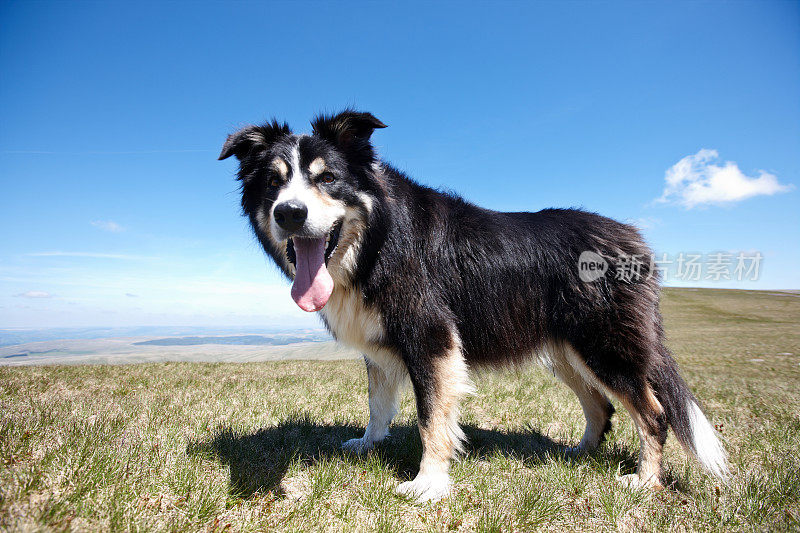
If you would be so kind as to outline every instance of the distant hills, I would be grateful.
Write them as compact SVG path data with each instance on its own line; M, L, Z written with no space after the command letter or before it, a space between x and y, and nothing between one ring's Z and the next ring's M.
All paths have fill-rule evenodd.
M68 339L73 340L105 339L112 338L201 336L268 335L282 334L287 335L299 335L303 336L307 333L323 334L326 340L330 340L330 336L322 329L273 328L253 326L231 327L160 326L140 326L138 327L92 327L80 328L76 327L62 328L0 328L0 347L36 342L62 340Z
M221 345L245 345L249 346L260 345L280 346L304 342L320 342L332 340L330 336L326 333L299 335L275 335L271 336L259 335L217 336L171 337L150 340L132 343L139 346L191 346L212 344Z
M335 343L324 329L296 331L292 333L225 335L201 335L166 337L158 336L117 337L85 339L59 339L24 343L0 347L0 366L42 364L120 364L174 361L237 362L273 361L299 359L314 359L325 360L359 358L360 354Z

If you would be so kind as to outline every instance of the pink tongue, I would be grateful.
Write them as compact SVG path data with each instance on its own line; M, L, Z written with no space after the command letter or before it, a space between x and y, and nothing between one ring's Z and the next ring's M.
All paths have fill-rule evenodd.
M308 312L318 311L324 307L333 291L334 283L326 268L324 260L325 246L325 239L310 239L294 238L293 242L296 259L296 274L291 290L291 296L300 308Z

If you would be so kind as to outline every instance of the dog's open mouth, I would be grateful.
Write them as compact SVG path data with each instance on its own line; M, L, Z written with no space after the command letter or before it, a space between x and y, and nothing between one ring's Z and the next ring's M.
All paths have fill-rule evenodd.
M309 238L293 237L287 240L287 259L295 265L296 272L291 291L292 297L300 308L311 313L322 309L327 302L333 290L333 281L326 266L330 258L338 246L342 223L338 221L325 238Z
M338 221L334 225L326 237L325 242L325 251L324 258L326 266L331 257L338 247L341 228L342 228L342 221ZM293 238L289 238L287 242L287 248L286 252L287 258L296 268L297 265L296 255Z

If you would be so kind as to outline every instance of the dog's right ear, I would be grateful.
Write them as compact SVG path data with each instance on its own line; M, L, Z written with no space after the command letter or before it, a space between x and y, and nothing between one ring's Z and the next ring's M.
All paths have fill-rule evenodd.
M274 143L280 136L292 134L287 123L279 124L275 119L271 123L267 123L261 126L248 126L229 136L224 144L218 160L223 160L233 155L241 161L252 153L266 149L270 145Z

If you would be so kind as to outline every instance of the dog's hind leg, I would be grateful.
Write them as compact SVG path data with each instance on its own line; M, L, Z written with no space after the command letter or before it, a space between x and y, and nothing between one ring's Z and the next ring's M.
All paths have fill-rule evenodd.
M597 448L601 443L605 435L611 428L611 417L615 411L613 406L606 396L587 380L567 362L562 359L553 361L553 370L556 376L574 392L578 398L586 420L586 427L582 438L578 446L571 449L571 451L580 454L589 452Z
M591 382L619 401L631 415L641 442L641 447L636 474L621 476L620 481L631 487L646 487L655 488L661 486L662 454L668 431L668 422L664 408L657 398L654 390L645 376L623 371L607 375L602 379L590 369L576 351L567 349L567 357L572 367L586 380Z
M365 360L368 377L368 386L370 417L363 437L349 440L341 444L344 449L356 452L363 452L372 448L374 444L384 439L389 433L389 427L398 410L401 387L406 378L403 372L398 369L386 370L365 356Z
M645 384L633 394L619 393L615 394L631 415L635 424L641 443L641 447L636 474L623 475L619 479L623 484L633 487L641 487L658 488L662 486L662 454L668 431L668 422L663 408L657 399L649 384Z

